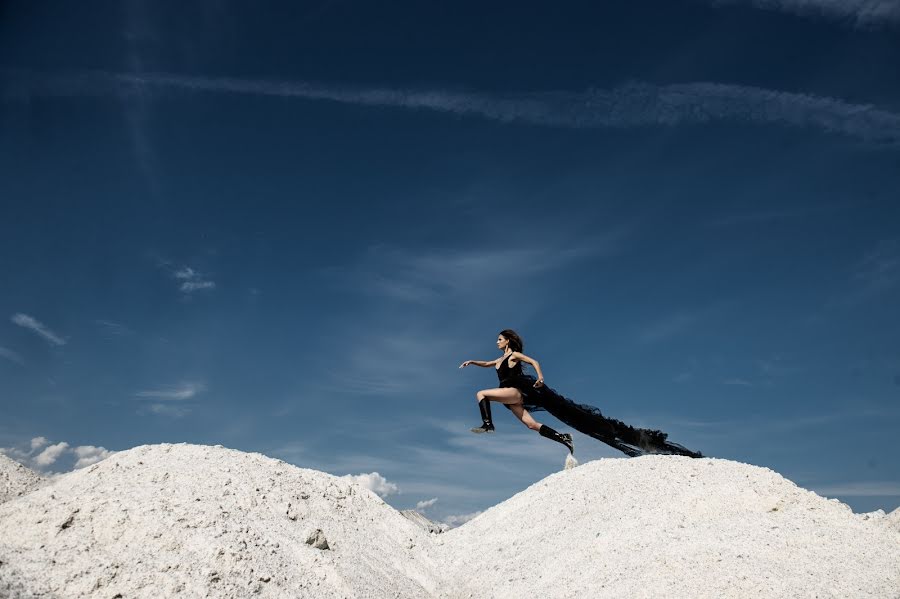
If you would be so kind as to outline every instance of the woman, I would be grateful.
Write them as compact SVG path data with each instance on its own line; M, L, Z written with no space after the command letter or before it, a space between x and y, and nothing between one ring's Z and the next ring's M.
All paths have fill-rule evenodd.
M500 387L478 391L476 395L482 418L482 426L471 429L474 433L489 433L494 431L489 401L501 402L517 416L529 429L538 431L541 435L563 444L574 454L574 449L571 435L558 433L553 429L534 420L528 411L545 410L558 419L579 431L595 438L633 457L646 454L674 454L692 457L702 457L701 453L691 451L679 445L666 440L667 434L657 430L637 429L617 420L604 417L597 407L575 403L544 384L543 374L538 362L522 353L523 345L521 338L515 331L507 329L498 334L497 346L504 354L494 361L464 361L459 368L474 365L485 367L493 366L497 371ZM522 372L522 362L531 364L537 373L537 377Z

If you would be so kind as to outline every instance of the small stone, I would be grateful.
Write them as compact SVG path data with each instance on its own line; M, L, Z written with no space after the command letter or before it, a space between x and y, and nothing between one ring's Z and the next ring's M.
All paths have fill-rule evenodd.
M321 529L317 529L310 534L305 543L312 546L315 548L322 550L329 550L330 548L322 530Z

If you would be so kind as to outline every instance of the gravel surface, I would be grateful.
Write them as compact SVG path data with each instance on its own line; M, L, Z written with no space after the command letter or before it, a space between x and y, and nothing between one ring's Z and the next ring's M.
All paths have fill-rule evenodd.
M265 456L216 447L179 444L140 446L54 480L52 484L0 506L0 597L102 597L106 598L217 597L425 597L434 593L433 565L421 547L430 541L428 533L402 516L373 493L345 479L294 466ZM321 536L329 548L317 548Z
M456 579L468 583L447 597L577 597L843 598L900 598L900 535L880 518L866 518L836 500L827 500L798 486L768 469L721 459L694 459L677 456L648 456L631 459L602 459L550 476L444 536L443 555Z
M856 515L845 505L800 488L771 470L725 460L660 456L597 460L552 475L456 529L433 535L383 502L378 496L350 481L255 454L215 447L180 444L143 446L118 453L97 464L56 478L38 489L0 505L0 598L122 597L386 597L455 599L465 597L751 597L755 599L793 597L900 598L900 513Z
M0 453L0 504L23 495L41 486L46 481L39 474L19 463Z

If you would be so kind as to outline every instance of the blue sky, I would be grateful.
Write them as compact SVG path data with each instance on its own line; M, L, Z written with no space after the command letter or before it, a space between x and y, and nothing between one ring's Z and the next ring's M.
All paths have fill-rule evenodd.
M133 0L72 5L12 1L0 4L0 444L12 457L51 472L141 444L167 442L221 444L341 475L359 475L399 509L427 502L426 515L458 523L560 468L565 450L527 430L504 410L494 410L498 433L488 438L467 432L479 421L474 393L497 382L492 370L457 368L464 359L494 359L497 331L515 328L555 389L631 424L663 429L672 439L707 455L771 467L801 485L865 511L899 506L900 332L900 6L895 2L704 1L531 4L310 2L306 3L166 2ZM576 433L576 452L581 461L622 454ZM537 420L566 429L544 413Z

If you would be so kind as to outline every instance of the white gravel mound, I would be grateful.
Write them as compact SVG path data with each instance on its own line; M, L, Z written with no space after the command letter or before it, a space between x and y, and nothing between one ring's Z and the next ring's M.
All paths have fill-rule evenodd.
M443 556L462 587L447 597L570 597L849 598L900 598L900 538L880 521L859 519L846 505L802 489L769 469L719 459L694 459L676 456L647 456L633 459L604 459L550 476L457 529L443 533Z
M23 465L0 453L0 504L23 495L37 488L46 480L37 473Z
M433 535L383 502L378 496L350 481L262 456L222 448L181 444L144 446L125 451L93 466L55 478L44 487L0 505L0 598L81 598L247 597L498 598L544 597L839 598L900 598L900 534L885 522L897 516L863 518L836 500L827 500L801 488L768 469L722 460L660 456L599 460L550 476L456 529Z
M417 510L407 509L400 512L404 517L418 525L429 533L435 534L439 534L449 529L449 527L445 524L432 521Z
M118 454L95 465L57 478L52 484L0 506L0 597L88 597L119 598L206 597L423 597L433 594L432 568L420 547L429 541L428 533L402 516L373 493L349 481L313 470L302 469L264 456L215 447L179 444L142 446Z
M897 508L887 515L886 518L888 525L894 530L900 533L900 508Z

